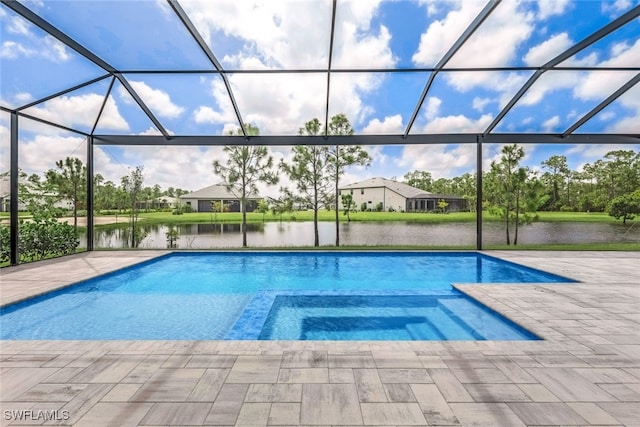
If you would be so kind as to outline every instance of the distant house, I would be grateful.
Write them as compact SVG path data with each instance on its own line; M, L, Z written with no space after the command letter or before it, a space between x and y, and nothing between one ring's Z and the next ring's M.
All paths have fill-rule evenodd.
M197 212L213 212L214 204L218 205L223 212L241 212L240 197L228 190L225 184L221 183L206 187L196 191L181 196L180 199L184 205L191 207L192 211ZM257 194L251 194L247 199L247 212L251 212L255 210L259 202L262 198Z
M383 211L425 212L438 210L438 201L445 200L448 204L447 211L458 211L466 209L466 200L461 196L445 194L435 194L398 182L380 177L376 177L344 186L339 189L341 195L350 194L357 209L361 209L364 203L368 210L375 210L380 203Z
M10 191L10 180L7 172L0 176L0 212L10 212L10 207L11 196ZM69 210L73 209L72 201L68 199L57 199L55 194L39 192L39 194L44 198L45 196L50 199L54 199L53 206L60 209ZM27 187L35 194L35 190L33 190L33 184L23 177L19 177L18 180L19 185ZM18 207L18 211L27 211L27 206L19 199Z

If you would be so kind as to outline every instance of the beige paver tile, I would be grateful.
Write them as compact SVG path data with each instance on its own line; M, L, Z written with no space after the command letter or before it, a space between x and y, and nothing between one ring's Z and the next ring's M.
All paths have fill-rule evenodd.
M596 404L620 422L628 426L633 426L640 425L640 405L633 402L604 402Z
M160 369L169 356L170 355L149 355L143 360L132 370L129 373L121 382L134 383L144 383L159 369Z
M427 371L447 402L473 402L473 398L469 394L464 387L458 380L456 376L448 369L427 369Z
M188 401L195 401L206 402L215 400L227 377L230 369L207 369L197 383L187 398Z
M410 387L427 421L432 425L459 425L458 419L436 385L434 384L412 384Z
M327 368L289 368L280 370L278 377L278 383L329 383L329 376Z
M418 355L418 358L422 364L424 368L444 368L445 370L449 366L444 362L440 356L424 355Z
M536 380L530 375L520 366L514 361L509 358L502 358L493 361L494 365L513 383L536 383Z
M23 393L35 385L43 381L48 377L55 373L60 368L13 368L1 374L0 379L0 395L3 401L10 401L15 399Z
M482 355L468 354L461 355L446 355L442 356L442 360L444 361L448 368L455 369L488 369L495 368L495 366L491 360L487 357Z
M303 389L301 409L301 424L316 424L339 425L363 424L358 397L357 390L354 384L304 384Z
M386 395L389 402L415 402L416 399L411 388L410 384L404 383L398 384L383 384Z
M176 402L185 401L205 372L205 369L159 369L134 395L130 400L135 401L162 402Z
M496 368L455 368L450 370L458 379L462 383L511 383L512 381L500 370Z
M638 383L640 380L624 370L620 368L577 368L573 370L593 383Z
M601 401L613 401L615 398L571 369L572 368L528 368L527 371L530 374L554 394L564 401L590 401L594 402Z
M354 369L355 384L356 384L358 395L360 402L387 402L386 395L376 369Z
M378 375L382 383L433 383L433 381L425 369L378 369Z
M362 415L364 423L368 425L378 425L382 424L395 425L425 425L426 421L418 403L362 403L361 406Z
M245 398L245 402L301 402L302 392L302 384L251 384L248 390Z
M102 399L103 402L125 402L132 398L142 385L143 384L131 383L121 383L115 385Z
M450 406L464 427L494 427L498 426L521 427L526 427L520 418L509 408L506 403L451 403Z
M121 381L143 360L144 356L136 355L105 355L90 365L70 380L71 382L82 383L117 383Z
M422 363L415 352L405 351L407 352L389 351L373 351L372 354L377 368L423 368Z
M284 351L281 367L284 368L324 368L328 367L328 355L326 351Z
M198 354L194 354L190 359L185 366L187 368L232 368L236 360L237 356L233 355L220 355Z
M242 407L245 396L249 387L249 384L224 384L219 393L218 398L213 404L205 420L205 424L220 425L234 425Z
M512 402L529 401L531 400L516 384L464 384L465 388L476 402Z
M43 401L60 402L68 402L81 392L87 388L87 384L64 384L44 383L40 383L31 388L17 398L17 400L39 402Z
M188 354L175 354L168 357L160 368L182 368L186 366L186 365L193 356L194 355Z
M69 402L62 406L61 410L68 411L69 415L69 419L55 422L45 422L46 425L52 424L57 425L63 424L64 425L73 424L80 420L88 411L110 391L114 384L89 384L81 392L76 395Z
M586 420L565 403L508 403L509 407L516 413L521 420L528 425L583 425L588 424Z
M569 402L566 404L570 407L590 424L603 425L618 425L619 421L613 417L595 403L585 402Z
M328 357L329 368L375 368L376 366L373 358L370 353L366 353L362 354L329 354Z
M154 404L148 403L121 403L99 402L89 410L73 427L102 427L117 426L122 427L133 426L137 426L142 420Z
M271 403L244 403L242 406L237 419L236 424L240 426L266 426L268 421L271 408Z
M625 384L610 384L599 384L599 387L606 391L608 393L616 398L620 401L625 402L640 402L640 393L637 392L630 388Z
M355 377L354 379L353 369L347 368L329 368L329 383L355 383Z
M561 400L556 396L544 386L540 384L531 384L528 383L524 384L518 384L518 387L523 390L532 401L537 402L558 402Z
M278 375L281 362L281 356L275 356L267 355L255 356L241 355L237 357L226 381L232 383L276 383L278 379Z
M211 403L193 402L164 402L160 403L154 403L142 420L140 424L149 425L202 425L211 407Z
M272 403L267 425L271 425L288 426L286 425L297 426L300 422L301 403Z
M64 383L68 382L75 376L81 372L85 368L61 368L52 375L48 377L41 382L48 383Z

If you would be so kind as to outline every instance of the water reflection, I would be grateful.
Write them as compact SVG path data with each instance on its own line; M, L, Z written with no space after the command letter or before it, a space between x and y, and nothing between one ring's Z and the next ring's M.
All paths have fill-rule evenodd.
M476 242L476 226L474 222L468 223L426 224L398 222L353 222L341 224L341 240L343 245L374 246L429 246L474 247ZM640 226L611 223L535 223L520 229L519 243L527 244L628 243L640 243ZM176 243L178 249L235 248L241 246L241 224L206 223L202 224L182 224L173 226L179 234ZM313 224L309 222L268 222L248 224L248 244L254 247L296 247L313 245ZM95 229L96 248L127 248L128 232L126 228ZM167 225L140 225L147 237L140 243L139 248L167 248ZM484 245L504 244L504 229L501 223L486 222L483 227ZM322 221L319 225L320 242L321 246L332 246L335 240L334 223Z

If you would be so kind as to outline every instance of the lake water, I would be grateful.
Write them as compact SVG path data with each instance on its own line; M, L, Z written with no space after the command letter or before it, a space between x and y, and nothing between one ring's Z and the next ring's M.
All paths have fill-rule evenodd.
M449 246L476 246L476 222L466 223L428 224L397 222L352 222L340 224L340 240L342 245L362 245L369 246L392 245ZM540 222L520 227L518 243L523 244L568 244L591 243L640 243L640 224L604 223L549 223ZM247 236L249 247L296 247L313 245L313 222L268 222L263 224L249 224ZM184 224L175 226L180 235L176 247L184 249L233 248L241 246L242 238L240 224ZM97 248L127 248L124 229L97 230L95 232ZM167 248L166 234L168 227L164 225L142 226L147 234L139 248ZM485 222L483 228L484 245L505 244L504 224L495 222ZM320 245L333 245L335 241L335 224L331 222L319 222Z

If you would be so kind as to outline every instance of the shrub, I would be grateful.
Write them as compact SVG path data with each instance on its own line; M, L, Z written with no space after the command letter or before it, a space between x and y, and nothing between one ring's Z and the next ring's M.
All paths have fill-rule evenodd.
M10 246L9 242L10 238L10 228L7 226L0 226L0 263L4 263L10 261Z

